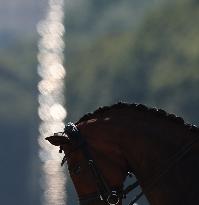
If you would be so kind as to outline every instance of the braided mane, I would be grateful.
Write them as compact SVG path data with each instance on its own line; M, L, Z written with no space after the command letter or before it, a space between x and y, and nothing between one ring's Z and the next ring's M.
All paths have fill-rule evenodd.
M192 131L197 132L199 133L199 129L197 126L189 124L184 122L183 118L179 117L174 114L170 114L165 111L161 109L153 108L148 107L142 104L138 104L134 103L130 104L128 103L121 102L108 106L100 107L92 113L88 113L79 119L79 120L76 124L80 123L81 122L89 120L97 114L102 114L113 109L131 108L136 110L139 111L143 111L152 113L162 117L162 118L166 118L171 121L171 120L182 125L183 126Z

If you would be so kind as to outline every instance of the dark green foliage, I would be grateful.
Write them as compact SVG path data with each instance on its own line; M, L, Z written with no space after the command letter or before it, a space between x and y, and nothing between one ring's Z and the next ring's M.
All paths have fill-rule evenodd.
M0 92L0 100L1 98L0 107L0 121L4 122L6 121L10 123L22 123L27 121L31 116L34 112L36 103L36 89L37 73L35 72L37 68L36 55L36 41L32 41L23 39L23 41L18 39L17 43L14 41L12 45L9 45L3 49L0 49L0 79L1 83Z
M199 98L197 92L197 88L199 84L198 58L199 52L198 48L199 38L199 28L196 26L199 19L199 7L192 1L181 1L169 2L159 10L155 10L146 16L146 20L142 23L137 31L129 31L124 33L108 35L91 44L86 48L70 58L71 68L67 82L67 87L72 89L67 89L68 103L70 107L69 111L70 115L76 119L86 112L95 109L101 105L114 103L121 100L131 102L139 102L163 108L184 116L189 120L193 122L197 122L197 116L199 115L198 106ZM70 110L77 110L77 113L70 113ZM81 102L81 110L78 103ZM197 112L197 115L192 114Z

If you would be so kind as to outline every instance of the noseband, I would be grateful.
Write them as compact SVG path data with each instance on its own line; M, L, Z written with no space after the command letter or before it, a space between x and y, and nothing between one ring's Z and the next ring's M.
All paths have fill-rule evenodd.
M80 205L94 204L100 201L105 205L114 205L118 204L121 200L125 198L128 193L139 186L138 180L137 181L123 190L121 187L110 187L102 174L91 154L89 146L86 141L86 140L81 134L78 128L74 124L70 122L65 127L64 132L58 133L62 136L67 135L73 140L77 143L76 147L70 152L76 151L74 150L80 149L85 157L87 164L91 172L96 183L97 192L93 194L86 196L80 197ZM170 163L162 170L160 170L159 174L155 175L150 182L146 186L145 190L150 191L154 186L170 169L172 167L178 162L190 151L192 147L199 139L198 137L192 141L188 144L183 147L172 156L169 161ZM132 205L137 202L144 193L141 191L128 205ZM67 156L65 155L62 161L61 165L63 165L67 159ZM64 149L60 146L60 153ZM129 176L133 176L131 172L128 172Z

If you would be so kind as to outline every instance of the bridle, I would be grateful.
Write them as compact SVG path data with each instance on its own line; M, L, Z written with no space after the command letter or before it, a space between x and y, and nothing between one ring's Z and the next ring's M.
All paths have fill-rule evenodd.
M128 193L133 190L139 186L139 182L137 181L126 188L124 190L120 187L110 187L106 181L100 170L97 165L90 152L89 146L85 139L81 134L78 128L73 123L69 122L65 127L64 132L54 133L60 135L64 136L65 135L69 136L72 141L74 140L77 145L71 152L80 149L84 156L88 166L96 183L97 192L84 197L80 197L80 204L85 205L89 203L96 204L94 203L100 201L107 205L114 205L118 204L121 200L125 198ZM149 181L149 182L146 186L145 190L149 191L167 172L179 161L190 151L195 142L199 140L199 136L190 143L186 145L172 156L169 160L169 164ZM138 201L140 197L144 194L142 190L128 205L132 205ZM62 161L61 165L63 165L67 159L67 155L65 155ZM61 153L64 147L60 146L60 151ZM127 173L131 176L133 174L130 172Z
M65 127L64 132L55 134L66 135L70 137L70 140L74 140L76 145L75 148L70 151L71 152L66 155L65 155L61 163L61 165L63 165L67 159L68 154L70 155L73 152L79 149L81 149L82 152L89 168L91 172L96 184L97 192L80 198L79 200L81 205L85 205L89 203L95 204L95 202L99 202L100 201L107 205L115 205L119 203L122 199L126 198L126 195L132 190L139 186L139 184L137 181L133 184L129 186L125 189L123 191L121 187L110 187L97 165L90 152L89 146L85 139L81 134L78 128L73 123L69 122ZM64 147L60 146L60 151L58 152L62 152L63 148ZM129 172L128 175L131 176L131 172Z

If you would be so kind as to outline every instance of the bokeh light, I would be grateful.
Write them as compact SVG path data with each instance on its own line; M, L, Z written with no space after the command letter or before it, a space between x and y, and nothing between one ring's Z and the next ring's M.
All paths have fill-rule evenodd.
M64 15L63 10L64 6L64 2L60 0L49 0L49 9L46 18L38 23L37 30L40 37L38 44L39 51L38 56L38 75L42 78L38 84L38 89L39 93L38 98L39 105L38 110L38 115L41 120L39 131L38 143L40 147L39 154L40 159L42 162L42 167L43 175L40 181L43 192L42 204L47 205L66 205L66 189L65 191L66 180L64 172L60 165L61 158L62 156L58 153L58 149L46 141L45 137L49 136L64 129L64 121L67 115L67 111L64 107L64 82L63 82L66 72L63 66L63 56L64 42L62 38L64 33L63 19Z

